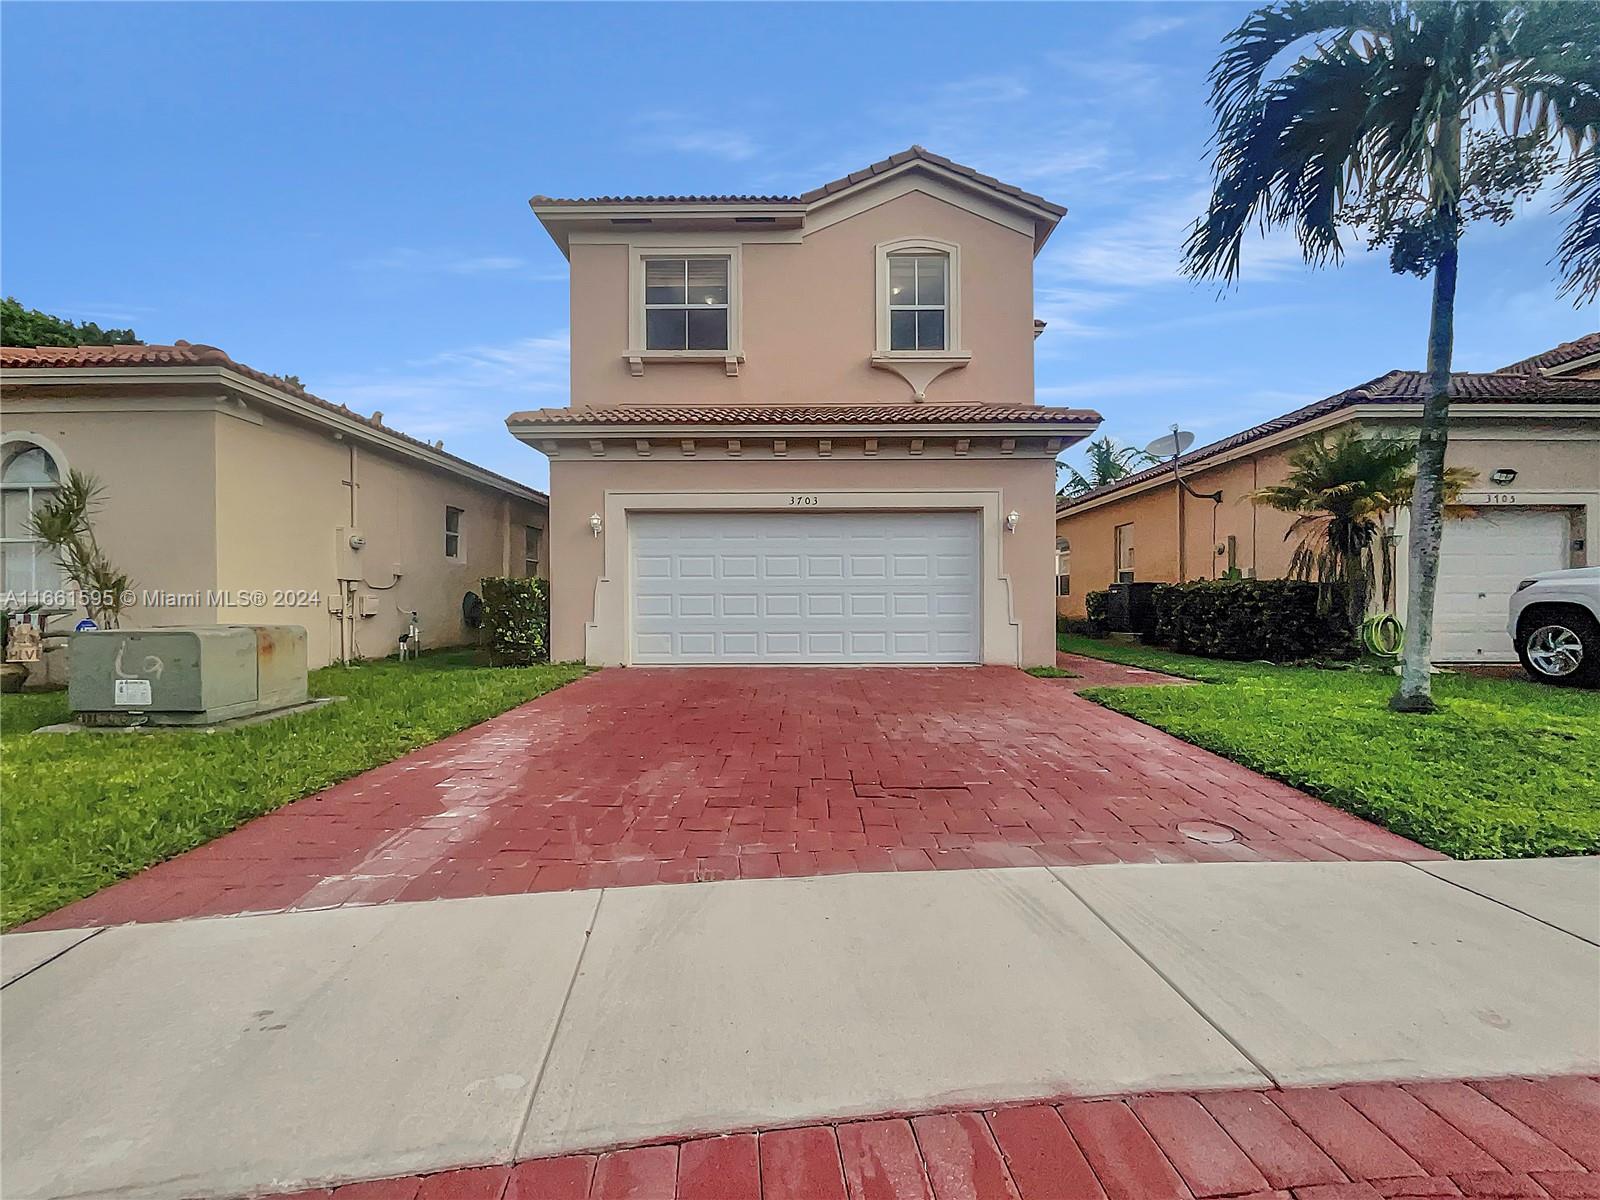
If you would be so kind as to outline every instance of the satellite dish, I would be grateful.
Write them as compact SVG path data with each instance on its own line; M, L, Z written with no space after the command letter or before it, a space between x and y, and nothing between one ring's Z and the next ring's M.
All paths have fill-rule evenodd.
M1193 444L1195 435L1191 432L1181 430L1174 426L1172 432L1156 439L1145 447L1144 452L1154 458L1174 458L1183 453Z

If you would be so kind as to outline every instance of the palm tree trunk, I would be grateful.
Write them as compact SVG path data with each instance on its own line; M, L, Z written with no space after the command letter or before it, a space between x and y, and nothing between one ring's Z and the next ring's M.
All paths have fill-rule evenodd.
M1408 586L1405 642L1399 688L1389 705L1398 712L1433 712L1430 669L1433 613L1443 524L1443 483L1448 436L1449 398L1453 353L1453 326L1458 267L1458 231L1456 198L1459 194L1461 122L1447 120L1441 134L1440 154L1447 177L1443 183L1448 192L1441 206L1449 240L1435 268L1428 346L1428 390L1424 403L1418 443L1416 481L1412 497L1408 543Z

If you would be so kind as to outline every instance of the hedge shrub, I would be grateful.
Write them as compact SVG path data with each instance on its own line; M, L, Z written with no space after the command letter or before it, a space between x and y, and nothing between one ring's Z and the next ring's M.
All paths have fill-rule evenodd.
M483 604L482 642L491 664L497 666L525 666L549 661L549 593L547 580L532 578L486 578L481 581Z
M1292 661L1318 657L1352 657L1356 654L1355 633L1349 622L1339 588L1330 596L1320 596L1317 583L1289 580L1206 580L1158 587L1155 591L1156 623L1153 640L1181 652L1222 659Z
M1103 637L1108 631L1108 611L1110 596L1109 591L1089 591L1085 596L1086 623L1088 636L1095 637Z

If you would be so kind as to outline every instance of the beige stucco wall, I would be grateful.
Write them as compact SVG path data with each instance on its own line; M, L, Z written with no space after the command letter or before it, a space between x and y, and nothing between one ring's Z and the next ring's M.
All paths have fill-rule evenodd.
M361 577L355 596L376 605L376 615L354 618L351 654L372 658L393 654L412 610L417 610L424 646L464 644L475 637L461 621L461 597L487 575L523 574L522 526L544 524L544 512L535 506L442 472L434 472L365 445L355 448L356 508L354 525L367 542L353 557ZM234 422L218 429L218 569L221 586L229 591L312 592L317 603L223 608L219 620L305 624L312 662L330 661L340 655L340 618L329 612L330 600L340 596L340 529L351 527L350 490L351 442L335 440L327 431L269 417L258 427ZM445 506L463 509L460 559L448 559L444 552ZM261 520L263 498L270 498L274 520Z
M633 403L715 405L904 403L913 395L901 377L868 364L875 347L876 245L897 239L926 237L960 246L962 348L973 355L968 365L940 376L927 391L929 402L1033 404L1033 234L967 210L931 193L941 190L932 183L898 196L885 189L883 201L794 241L758 240L759 234L709 232L695 242L720 247L740 241L743 363L737 377L726 377L722 363L648 363L642 376L631 377L627 367L630 242L658 251L674 243L641 230L617 235L616 244L571 244L571 403L577 407Z
M859 507L847 493L886 492L911 505L917 493L928 495L930 507L940 507L939 493L999 492L997 513L1019 512L1017 531L985 537L985 556L998 556L998 572L1009 584L1011 613L1000 613L986 603L983 626L1014 619L1020 627L1021 665L1044 665L1054 661L1050 546L1053 542L1054 471L1049 458L959 457L932 447L921 457L842 457L851 452L836 445L835 457L817 458L814 444L791 447L788 456L774 459L767 449L732 459L700 451L691 459L667 447L655 450L649 459L621 458L613 451L604 458L558 456L552 463L550 532L553 657L582 660L586 651L585 626L596 618L596 586L603 574L608 539L624 539L615 549L626 552L627 529L609 521L601 537L592 535L590 514L607 513L607 493L718 493L721 504L743 494L817 494L825 506ZM748 508L766 506L752 498Z
M350 525L350 445L327 429L228 401L102 393L90 396L6 397L0 435L34 437L104 483L108 500L97 522L102 545L117 564L130 572L140 593L172 593L172 604L139 603L126 611L123 625L176 625L219 622L296 624L307 628L309 663L317 667L340 657L340 618L328 610L341 599L336 530ZM368 542L358 556L363 582L356 595L374 597L378 615L354 618L353 654L377 658L393 654L412 608L419 612L424 647L463 644L475 636L461 623L461 597L486 575L523 574L523 527L547 525L544 507L365 444L356 449L358 527ZM445 506L463 509L460 561L444 555ZM224 593L233 603L215 604L207 594Z
M107 415L94 399L45 404L6 395L0 417L0 438L37 441L58 456L59 470L79 469L96 477L104 487L104 499L95 521L99 541L113 563L130 575L136 592L202 593L216 586L217 554L213 444L218 424L230 420L205 402L150 396L138 410ZM169 624L215 621L215 608L162 607L158 604L135 603L124 611L124 624Z
M1579 510L1576 526L1591 528L1587 540L1592 545L1600 515L1600 421L1590 417L1549 420L1470 418L1453 421L1446 465L1476 471L1480 478L1462 498L1464 504L1491 503L1564 506ZM1292 445L1288 442L1209 468L1183 472L1195 492L1223 491L1221 505L1184 495L1184 579L1219 577L1227 568L1227 558L1215 556L1212 547L1235 535L1238 566L1263 578L1280 578L1287 572L1294 542L1285 539L1293 516L1252 504L1244 497L1253 489L1283 482ZM1134 524L1135 579L1170 583L1177 579L1177 487L1169 483L1135 492L1080 512L1070 510L1057 519L1058 533L1071 543L1071 595L1058 599L1059 612L1082 618L1085 595L1114 581L1114 529L1123 522ZM1403 420L1368 421L1364 425L1394 434L1415 435L1415 425ZM1490 473L1504 466L1518 471L1514 484L1501 489L1490 484Z

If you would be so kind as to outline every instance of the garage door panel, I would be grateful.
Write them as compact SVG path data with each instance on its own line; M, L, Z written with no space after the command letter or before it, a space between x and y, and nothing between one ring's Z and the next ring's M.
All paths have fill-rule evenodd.
M633 661L640 663L703 662L974 662L979 660L979 525L976 513L717 513L634 514L629 520L634 549Z
M806 596L805 615L809 617L834 617L843 615L845 597L838 593L811 593Z
M1480 507L1446 519L1442 535L1435 605L1433 656L1439 662L1516 662L1515 651L1506 628L1509 599L1519 581L1539 572L1567 567L1569 530L1567 515L1562 511Z

